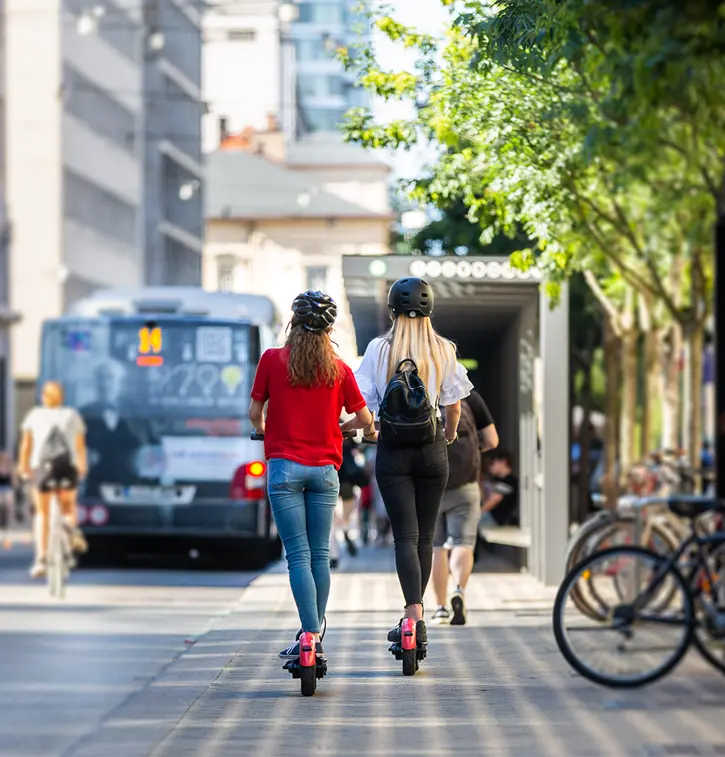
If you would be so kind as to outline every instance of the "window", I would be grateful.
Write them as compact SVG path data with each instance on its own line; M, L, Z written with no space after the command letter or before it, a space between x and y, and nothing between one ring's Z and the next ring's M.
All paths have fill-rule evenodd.
M327 77L326 80L327 89L327 93L332 96L343 96L345 92L345 85L341 77Z
M306 112L308 122L312 131L336 131L343 120L343 112L331 110L313 109L308 109Z
M340 25L343 20L343 11L342 6L335 3L309 2L299 4L299 15L298 20L302 23L312 23L326 25Z
M66 111L82 122L99 135L110 140L128 152L135 154L136 136L136 116L106 91L98 86L72 66L66 63L63 68L64 106Z
M298 80L299 92L302 97L313 97L317 96L318 90L318 85L319 77L307 75L299 75Z
M233 41L254 41L256 37L256 30L252 29L238 29L236 30L228 30L226 35L228 40Z
M129 246L136 246L138 242L136 225L137 219L136 207L128 203L110 192L65 168L63 177L64 189L64 211L66 216L108 238L117 240Z
M327 267L319 266L314 266L306 268L307 280L307 289L310 290L325 291L327 287L328 269Z
M235 276L234 265L226 262L222 263L218 263L218 290L224 292L234 292Z

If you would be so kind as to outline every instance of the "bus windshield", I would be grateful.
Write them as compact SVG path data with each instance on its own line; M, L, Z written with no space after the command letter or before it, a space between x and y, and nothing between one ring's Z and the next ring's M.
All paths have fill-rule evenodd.
M247 412L251 379L254 366L250 351L250 326L242 324L204 319L157 319L151 323L139 318L120 318L107 320L73 319L46 322L43 338L41 380L55 379L63 384L66 404L78 408L86 423L90 467L85 494L96 496L103 493L103 485L173 484L185 480L201 485L198 493L213 497L226 495L228 483L242 456L239 439L248 432Z

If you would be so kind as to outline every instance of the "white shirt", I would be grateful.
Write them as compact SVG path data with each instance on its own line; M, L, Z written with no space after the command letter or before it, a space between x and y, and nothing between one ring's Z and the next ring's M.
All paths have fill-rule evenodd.
M376 412L387 387L388 381L387 377L389 344L384 337L377 337L369 343L361 363L355 374L359 389L371 412ZM439 391L435 366L432 359L429 364L429 374L426 386L431 403L437 402L439 407L451 405L468 396L474 387L468 378L467 371L454 357L452 350L447 373L442 378Z
M78 411L70 407L51 407L37 406L29 411L22 423L21 427L23 431L31 432L32 438L32 446L30 464L31 469L39 468L41 462L40 458L44 444L50 435L54 427L58 428L65 437L74 463L76 462L76 440L79 434L85 434L86 428L83 420Z

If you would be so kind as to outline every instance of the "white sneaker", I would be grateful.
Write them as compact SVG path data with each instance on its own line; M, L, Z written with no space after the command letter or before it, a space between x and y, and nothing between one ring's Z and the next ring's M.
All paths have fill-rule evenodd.
M47 562L43 559L41 560L37 560L32 566L30 570L30 578L37 579L45 577L47 572Z
M436 610L431 621L435 624L440 625L446 625L450 624L450 616L449 612L447 608L443 606L439 606Z

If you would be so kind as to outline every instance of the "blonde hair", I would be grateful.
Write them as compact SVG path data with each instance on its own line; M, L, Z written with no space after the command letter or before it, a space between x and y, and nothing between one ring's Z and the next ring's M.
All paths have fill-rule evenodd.
M386 381L390 381L399 363L406 359L412 359L415 363L422 381L427 385L430 374L430 365L434 365L436 378L436 394L439 395L444 376L455 365L456 349L452 342L442 337L434 330L430 317L412 318L406 315L399 315L394 319L391 329L383 336L389 345ZM434 402L436 398L431 396L430 400Z

